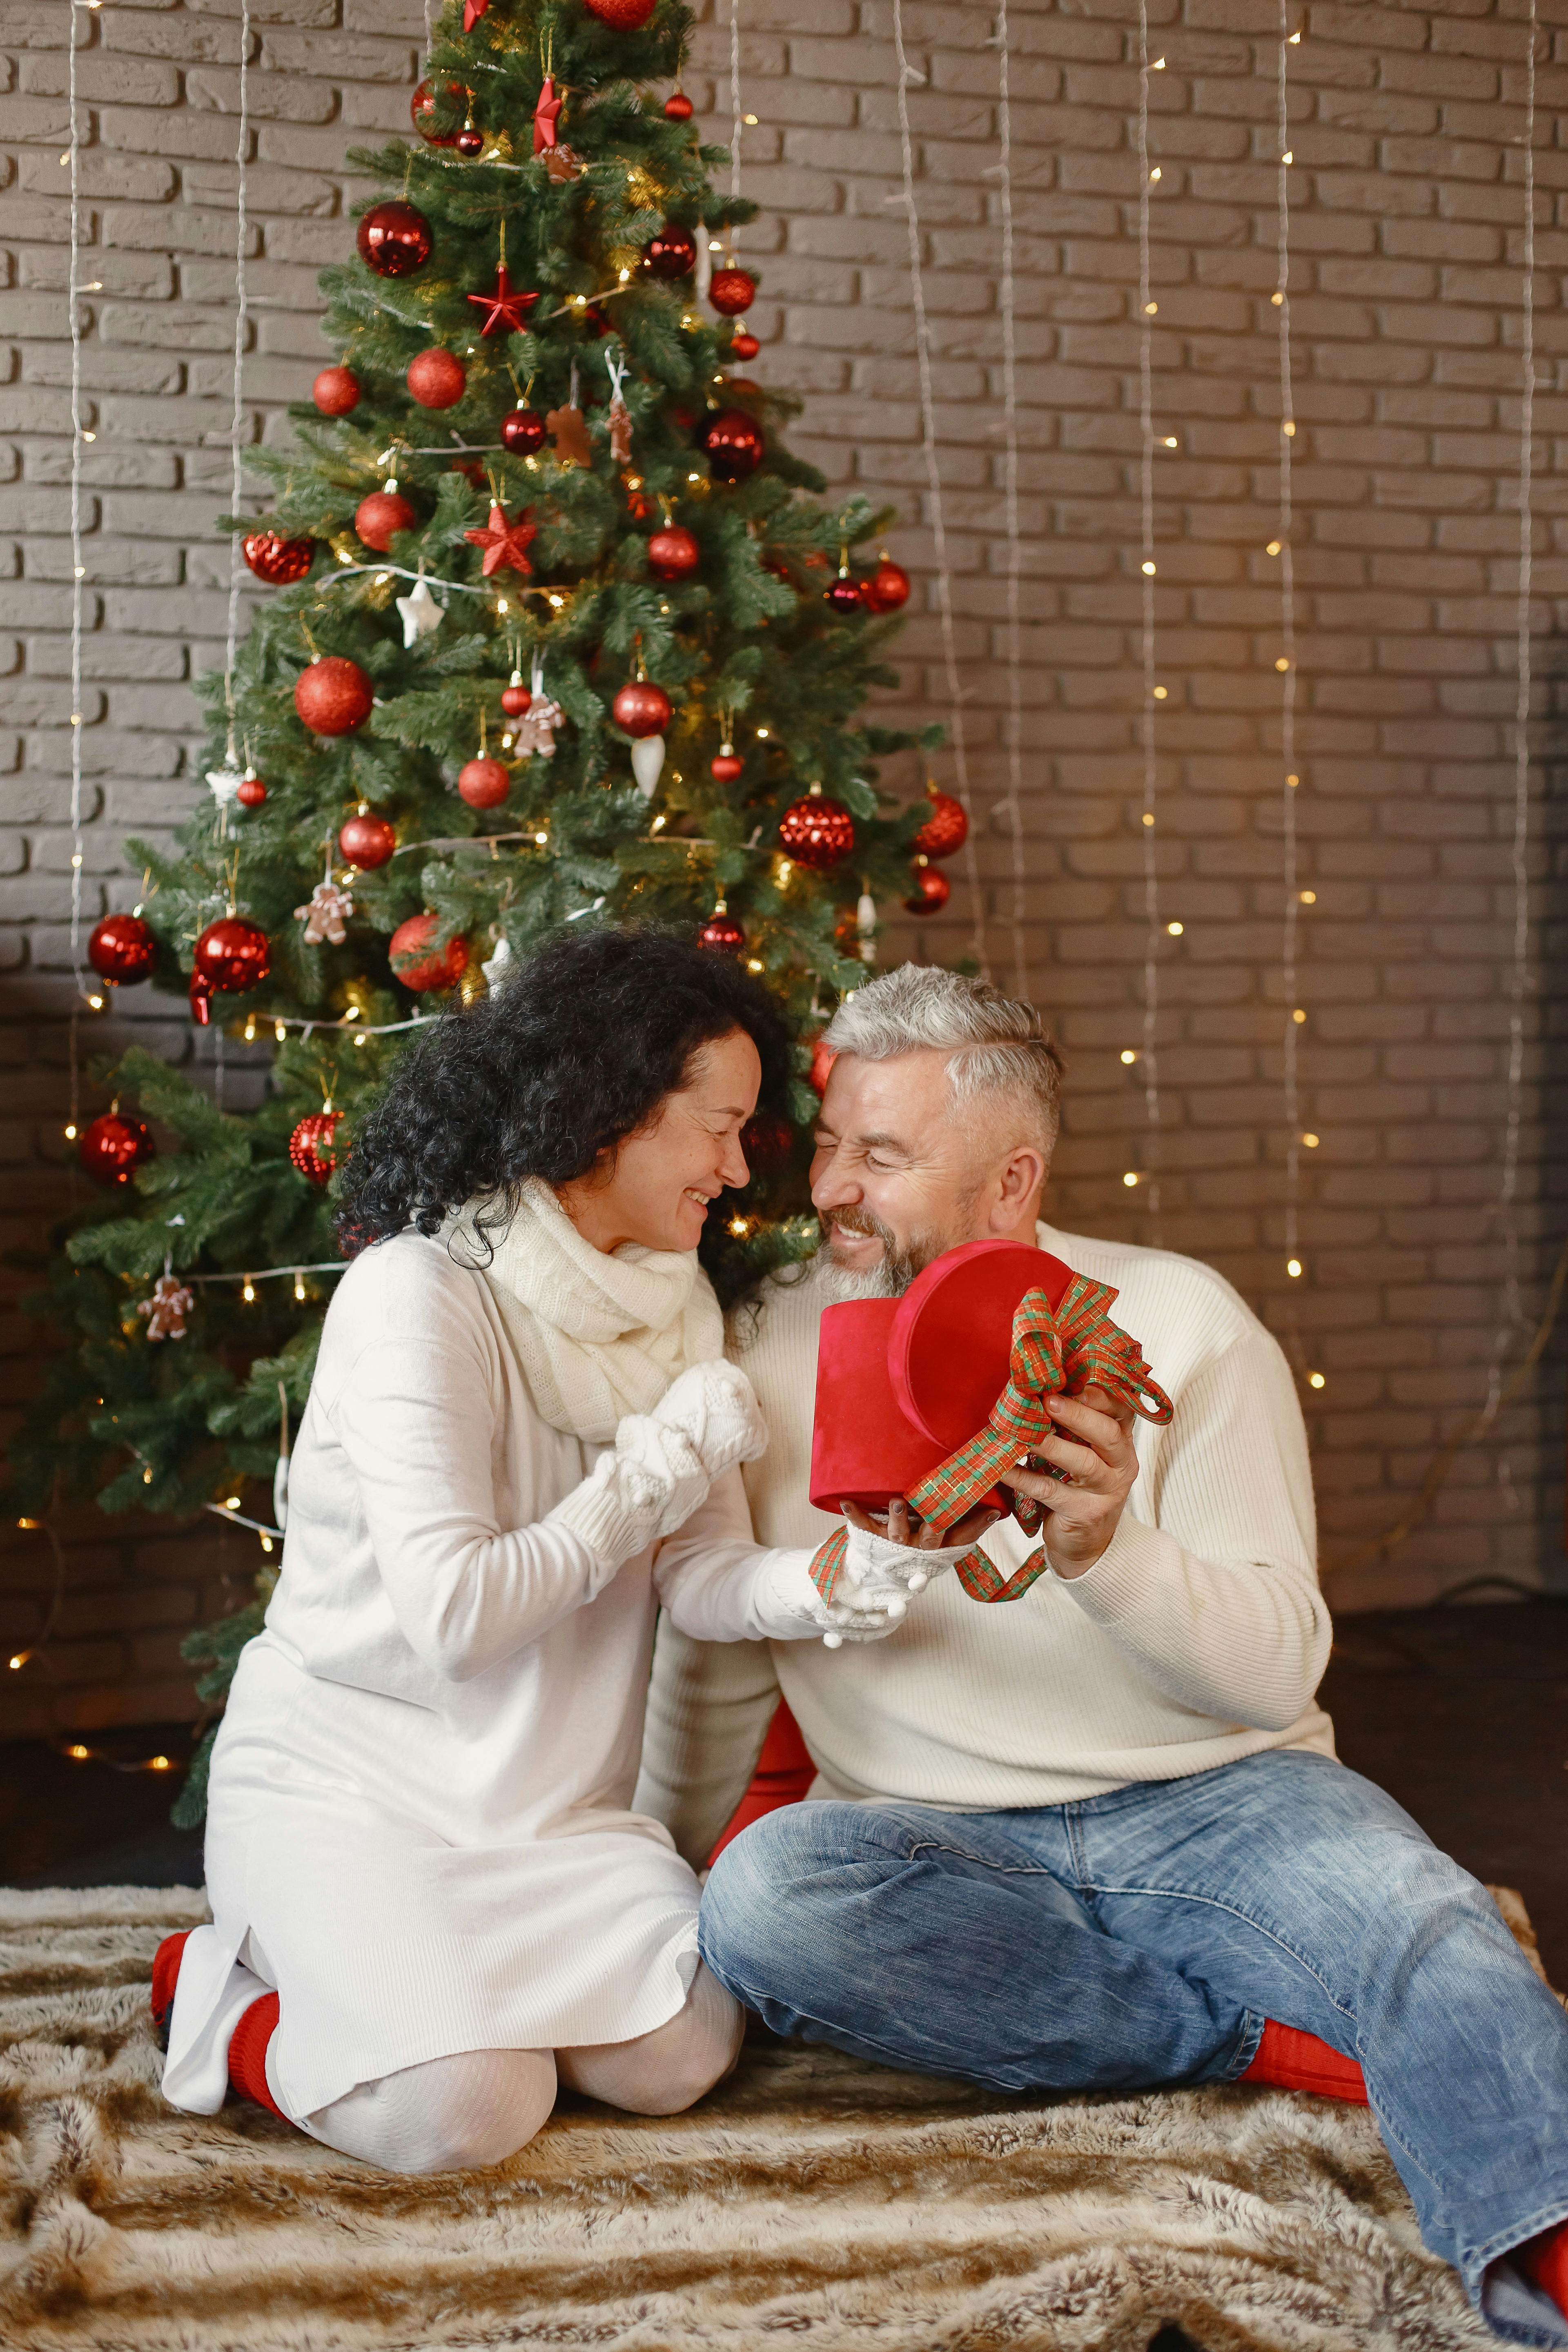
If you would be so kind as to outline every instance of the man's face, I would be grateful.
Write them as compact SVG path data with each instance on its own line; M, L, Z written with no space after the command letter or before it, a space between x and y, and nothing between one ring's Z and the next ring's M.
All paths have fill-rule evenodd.
M986 1156L973 1118L954 1118L949 1097L946 1054L922 1048L881 1063L844 1053L833 1063L817 1125L810 1182L832 1265L846 1276L881 1276L889 1290L901 1290L920 1269L944 1251L980 1235L976 1214L986 1174Z

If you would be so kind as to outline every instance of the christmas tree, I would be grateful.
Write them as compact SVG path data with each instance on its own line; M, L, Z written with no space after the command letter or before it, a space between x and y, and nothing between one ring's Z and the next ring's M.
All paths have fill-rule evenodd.
M469 0L446 9L413 111L415 138L349 160L379 190L360 213L354 253L321 275L331 352L286 449L251 452L274 498L267 517L226 519L269 593L228 676L208 679L207 793L170 855L132 845L145 878L136 912L105 918L89 945L102 979L187 992L194 1020L274 1047L266 1099L243 1116L142 1050L97 1073L110 1105L79 1138L82 1160L108 1189L63 1239L49 1297L70 1333L16 1451L18 1507L92 1494L105 1511L225 1509L258 1537L258 1601L186 1645L212 1703L257 1624L276 1568L275 1469L305 1399L335 1265L331 1177L416 1024L504 980L505 966L557 923L635 921L675 926L767 976L800 1036L795 1128L752 1137L752 1183L717 1215L705 1251L722 1296L814 1239L804 1178L813 1032L865 969L877 896L905 895L939 905L963 819L952 803L900 810L877 783L876 760L917 740L860 719L909 582L875 547L888 519L858 499L835 510L780 436L793 404L731 370L760 348L742 322L756 289L731 240L755 208L712 187L726 151L701 143L679 78L692 16L674 0ZM181 1800L186 1819L200 1813L200 1769Z

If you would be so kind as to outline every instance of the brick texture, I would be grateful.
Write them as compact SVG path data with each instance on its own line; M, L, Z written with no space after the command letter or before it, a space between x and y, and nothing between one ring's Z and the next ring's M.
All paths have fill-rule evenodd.
M1208 1259L1323 1378L1307 1392L1327 1565L1398 1519L1435 1450L1483 1401L1505 1313L1502 1166L1512 923L1511 828L1526 23L1521 0L1291 0L1304 39L1290 54L1304 1276L1285 1275L1279 571L1273 537L1280 402L1276 362L1274 0L1151 0L1157 474L1160 1138L1144 1129L1135 12L1092 0L1010 7L1018 326L1023 878L1028 988L1056 1023L1071 1060L1068 1108L1049 1208L1058 1223L1166 1244ZM60 0L0 0L0 984L7 1078L1 1152L7 1241L33 1244L78 1179L60 1135L67 1066L70 585L67 206L62 163L68 15L79 42L88 557L83 701L86 907L130 903L122 840L173 824L199 794L189 680L222 656L227 552L209 525L227 502L238 27L236 0L66 9ZM864 488L898 509L890 548L916 577L903 690L921 717L949 718L908 269L890 0L742 0L746 189L764 208L743 240L763 272L756 369L805 399L795 444L844 491ZM976 809L980 907L959 874L945 914L919 928L900 919L889 951L960 956L980 914L997 977L1014 977L996 53L987 0L907 0L908 90L963 712ZM257 0L253 6L246 436L275 439L322 352L314 270L348 248L344 150L357 140L405 130L422 19L408 0ZM1540 0L1531 929L1518 1215L1521 1317L1533 1326L1559 1235L1564 1184L1549 1116L1562 1109L1560 648L1568 614L1568 0ZM256 1555L239 1535L195 1535L84 1517L66 1528L64 1600L42 1664L0 1676L0 1731L154 1719L183 1712L189 1689L175 1651L180 1633L233 1603ZM1384 1563L1331 1583L1341 1607L1420 1601L1466 1578L1559 1574L1563 1494L1560 1349L1485 1443L1462 1454L1425 1527ZM13 1533L0 1578L0 1644L26 1643L48 1608L57 1575L43 1533ZM119 1001L83 1042L94 1054L137 1038L171 1058L212 1052L165 1003ZM727 137L728 13L707 5L686 85L715 138ZM7 1314L5 1393L15 1402L34 1379L33 1339ZM230 1100L260 1085L255 1064L228 1062Z

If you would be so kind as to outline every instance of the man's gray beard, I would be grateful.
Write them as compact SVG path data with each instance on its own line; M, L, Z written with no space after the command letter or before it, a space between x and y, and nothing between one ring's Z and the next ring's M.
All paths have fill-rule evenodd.
M889 1228L862 1210L867 1223L883 1245L883 1257L873 1266L862 1269L842 1266L833 1258L830 1241L825 1239L810 1262L809 1277L826 1305L848 1300L903 1296L920 1272L948 1246L935 1235L916 1234L901 1245Z

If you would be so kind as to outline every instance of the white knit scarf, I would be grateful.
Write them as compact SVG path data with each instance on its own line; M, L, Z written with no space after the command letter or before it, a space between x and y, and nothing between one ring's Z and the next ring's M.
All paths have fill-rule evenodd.
M476 1243L472 1217L484 1203L471 1202L453 1224L462 1261L483 1270L542 1417L557 1429L595 1444L608 1442L624 1414L648 1411L687 1365L722 1356L723 1330L721 1309L694 1253L660 1252L630 1243L607 1255L582 1237L548 1184L530 1177L508 1229L492 1242L492 1259Z

